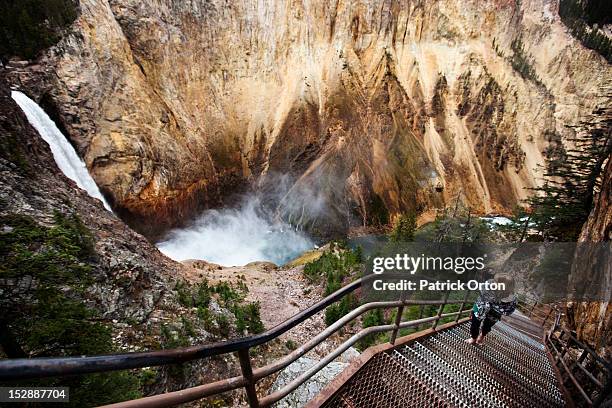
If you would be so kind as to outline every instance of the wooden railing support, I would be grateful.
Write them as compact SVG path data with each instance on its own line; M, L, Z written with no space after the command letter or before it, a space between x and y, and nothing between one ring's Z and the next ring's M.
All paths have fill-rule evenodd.
M466 303L469 296L470 290L466 291L464 298L460 306L459 313L457 316L455 320L455 322L458 322L462 314Z
M551 306L550 309L543 322L542 323L542 327L545 327L546 323L548 320L554 309Z
M528 316L531 317L533 313L533 312L536 307L538 303L537 300L533 305L530 311Z

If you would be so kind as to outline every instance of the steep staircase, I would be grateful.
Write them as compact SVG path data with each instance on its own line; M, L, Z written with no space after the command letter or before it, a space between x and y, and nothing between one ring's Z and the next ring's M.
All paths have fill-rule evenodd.
M114 408L143 408L176 406L244 388L249 406L255 408L271 407L302 386L312 387L309 380L360 340L372 334L389 333L390 340L367 348L328 384L313 391L314 398L307 402L306 408L326 407L331 408L478 407L605 407L612 399L612 365L559 324L561 315L554 306L535 303L519 307L513 315L496 324L480 347L464 342L469 337L467 296L462 300L419 301L397 300L364 303L353 310L290 352L262 366L253 366L249 350L268 343L357 290L365 277L347 285L277 326L253 336L216 343L173 349L106 355L62 357L30 359L0 359L0 381L23 380L177 364L236 353L240 364L240 373L208 383L109 405ZM289 382L271 392L257 388L259 383L292 364L369 310L396 309L396 322L363 328ZM401 321L404 308L416 305L423 311L425 306L437 306L437 315L421 316L415 320ZM443 313L447 305L458 305L458 311ZM414 333L402 336L403 329L412 329Z
M343 384L322 406L327 407L365 408L418 407L536 407L541 408L566 406L551 364L542 341L542 328L517 312L517 315L496 324L483 345L479 346L464 343L469 336L469 321L399 347L382 352L374 356Z

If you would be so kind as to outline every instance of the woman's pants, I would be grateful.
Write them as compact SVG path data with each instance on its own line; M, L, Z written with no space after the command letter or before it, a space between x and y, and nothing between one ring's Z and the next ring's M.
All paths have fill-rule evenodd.
M472 311L471 315L471 319L470 332L472 338L475 339L478 337L482 322L482 335L484 336L490 332L492 328L496 321L489 318L485 317L482 321L475 317L474 313Z

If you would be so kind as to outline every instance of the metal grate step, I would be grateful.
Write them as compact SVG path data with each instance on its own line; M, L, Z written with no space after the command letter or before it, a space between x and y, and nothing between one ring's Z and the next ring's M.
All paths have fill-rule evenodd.
M564 406L564 401L543 345L535 339L534 334L540 329L524 319L517 328L503 322L497 323L481 347L464 343L469 336L469 328L467 322L403 347L376 355L349 380L324 406L360 408L381 407L409 407L440 406L489 408L506 407L534 407L543 408Z
M423 407L428 406L441 408L450 406L440 394L436 392L436 385L431 381L423 381L405 369L386 353L381 353L368 362L367 369L360 370L350 381L354 384L341 393L336 394L325 406L348 408L364 407L381 408L418 406Z

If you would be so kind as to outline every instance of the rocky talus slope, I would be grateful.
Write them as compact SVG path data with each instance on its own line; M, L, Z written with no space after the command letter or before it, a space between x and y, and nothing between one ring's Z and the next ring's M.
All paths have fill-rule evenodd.
M80 13L69 34L31 65L12 64L12 80L37 99L57 119L85 159L94 178L122 216L137 230L153 238L209 206L217 206L238 190L254 186L270 192L279 214L322 234L383 222L398 212L440 207L460 193L473 210L484 213L509 211L537 181L548 140L572 136L572 126L610 107L611 67L600 55L579 45L558 18L556 0L437 1L278 1L80 0Z

